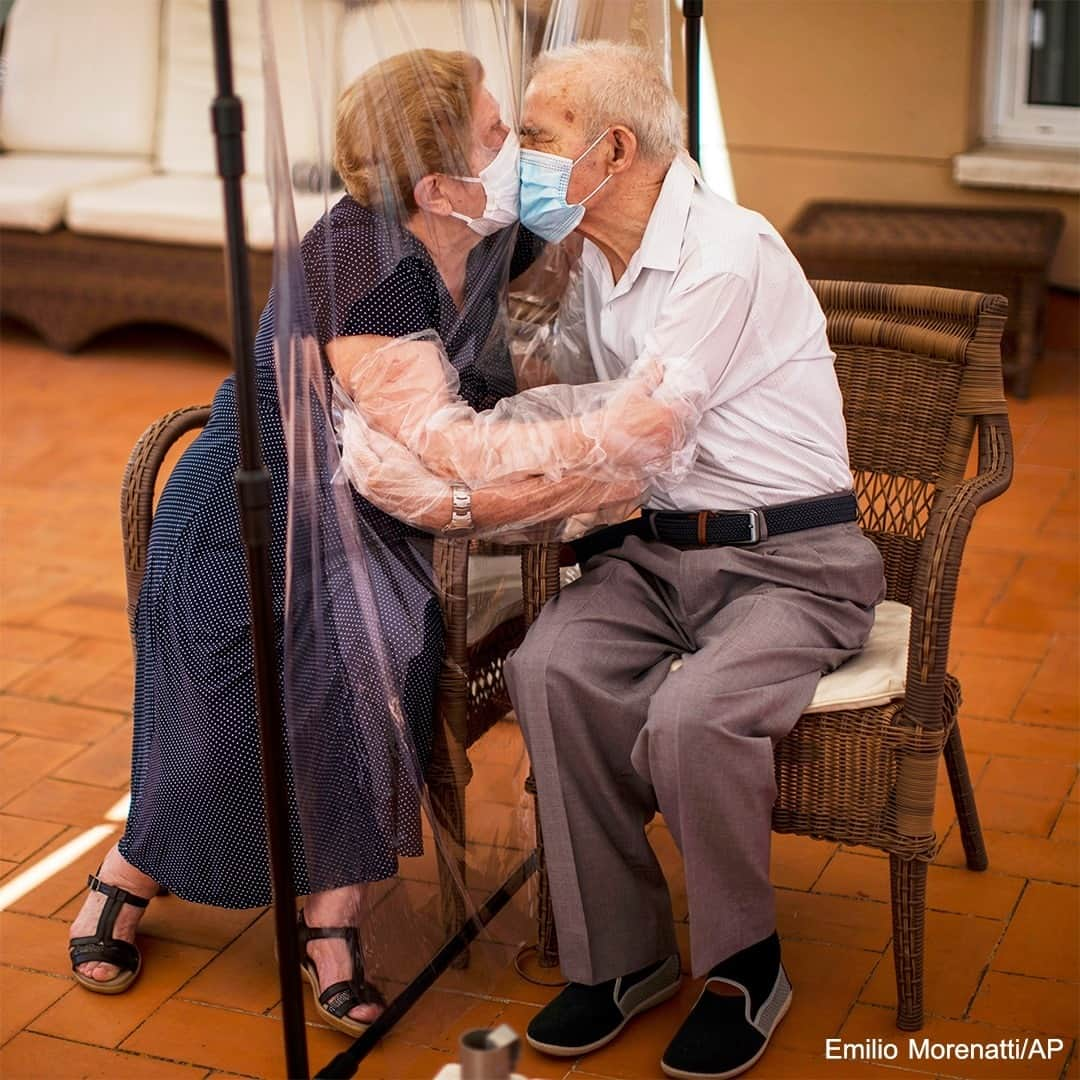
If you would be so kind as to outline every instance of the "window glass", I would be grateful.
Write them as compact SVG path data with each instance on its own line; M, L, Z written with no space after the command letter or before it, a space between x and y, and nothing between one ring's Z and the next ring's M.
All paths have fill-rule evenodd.
M1073 0L1033 0L1029 33L1029 68L1027 103L1032 105L1080 107L1080 4Z

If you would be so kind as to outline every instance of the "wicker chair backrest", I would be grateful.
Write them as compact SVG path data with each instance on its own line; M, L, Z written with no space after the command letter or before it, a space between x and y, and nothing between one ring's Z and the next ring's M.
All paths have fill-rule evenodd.
M135 615L145 567L154 507L155 488L161 466L168 452L186 432L205 426L210 414L210 406L188 406L169 413L154 421L137 440L127 463L121 488L121 521L126 570L127 610L130 630L134 633Z
M889 598L909 604L921 546L936 494L954 486L964 477L978 416L1006 413L999 346L1008 306L1004 297L933 287L815 280L813 286L825 311L829 341L837 357L836 368L844 400L850 458L860 507L860 525L883 553Z

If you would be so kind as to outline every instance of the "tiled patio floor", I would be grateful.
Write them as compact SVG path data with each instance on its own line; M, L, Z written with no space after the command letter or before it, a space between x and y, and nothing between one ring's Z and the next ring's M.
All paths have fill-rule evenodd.
M208 346L169 331L145 330L113 337L72 358L58 355L16 326L4 326L2 370L3 593L0 610L0 889L76 838L87 837L85 853L9 904L0 916L0 1073L5 1077L173 1077L276 1076L282 1069L270 920L259 912L219 912L167 899L155 902L144 924L145 971L133 992L113 998L90 995L71 982L65 949L66 921L78 904L85 875L115 836L107 817L126 792L131 674L117 508L118 483L129 448L147 421L174 406L208 400L227 363ZM793 1008L754 1077L886 1077L910 1071L947 1076L1077 1077L1078 982L1077 591L1077 299L1057 296L1052 311L1052 346L1038 370L1031 400L1011 407L1019 462L1012 491L981 513L965 560L952 661L965 686L964 731L991 858L989 873L966 872L946 790L940 789L939 827L946 840L929 878L926 1034L935 1039L982 1043L1031 1033L1061 1036L1066 1048L1051 1061L985 1063L911 1061L903 1039L898 1060L885 1066L824 1061L825 1037L894 1039L887 865L874 855L803 839L776 837L774 864L786 958L796 987ZM429 1077L449 1061L458 1031L503 1019L520 1031L549 993L520 980L508 966L510 948L485 946L469 972L449 975L363 1065L361 1077ZM576 1063L525 1055L520 1070L531 1076L655 1077L662 1048L697 989L688 983L677 1000L640 1019L617 1043ZM347 1044L344 1037L310 1024L311 1063L317 1068ZM678 896L681 872L670 836L659 823L652 832Z

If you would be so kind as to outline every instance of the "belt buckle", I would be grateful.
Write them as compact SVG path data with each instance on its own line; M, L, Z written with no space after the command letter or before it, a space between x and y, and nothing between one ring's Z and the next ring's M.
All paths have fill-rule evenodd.
M762 510L755 508L746 511L750 535L748 539L733 542L737 546L749 546L757 543L767 538L768 534L768 527Z

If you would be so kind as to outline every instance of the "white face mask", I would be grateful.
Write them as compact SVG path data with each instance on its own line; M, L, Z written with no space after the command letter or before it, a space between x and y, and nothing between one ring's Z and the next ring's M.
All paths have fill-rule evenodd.
M511 225L518 220L520 183L519 174L519 141L516 133L512 130L507 134L501 147L493 161L480 171L478 177L454 177L462 182L482 184L486 195L486 204L483 214L475 219L453 210L450 216L465 222L471 230L482 236L488 236Z

